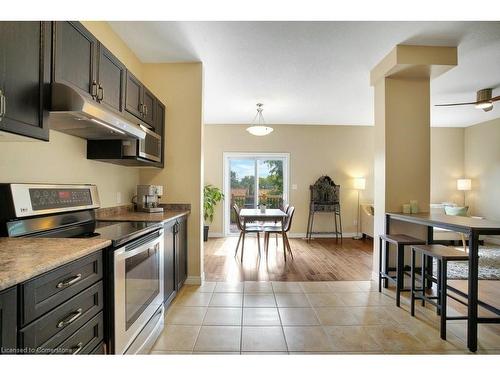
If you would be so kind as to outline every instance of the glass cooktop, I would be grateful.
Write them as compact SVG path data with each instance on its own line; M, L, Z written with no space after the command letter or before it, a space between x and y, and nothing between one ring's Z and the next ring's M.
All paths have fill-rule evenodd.
M96 236L98 235L104 238L111 240L114 247L119 246L136 238L153 231L161 228L161 224L154 222L127 222L105 221L98 221L94 232L90 236Z

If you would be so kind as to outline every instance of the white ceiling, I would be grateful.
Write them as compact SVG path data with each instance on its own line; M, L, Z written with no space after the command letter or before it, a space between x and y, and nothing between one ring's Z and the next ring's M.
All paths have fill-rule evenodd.
M476 100L475 93L478 89L492 87L495 95L500 95L500 22L109 22L116 31L143 62L173 62L202 61L204 66L204 118L206 124L227 124L248 123L254 118L256 102L264 103L264 118L268 124L313 124L372 125L374 121L373 89L369 84L369 71L397 44L408 44L458 46L458 66L431 82L431 104ZM447 108L432 107L431 122L433 126L465 126L500 117L500 102L488 114L471 106Z

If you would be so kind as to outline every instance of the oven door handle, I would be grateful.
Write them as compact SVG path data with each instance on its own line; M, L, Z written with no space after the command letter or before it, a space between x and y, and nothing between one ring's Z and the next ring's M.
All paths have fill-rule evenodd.
M163 240L163 228L159 232L159 236L153 240L142 245L132 250L125 251L125 246L114 251L114 258L126 259L141 253L154 249L156 245L161 243Z

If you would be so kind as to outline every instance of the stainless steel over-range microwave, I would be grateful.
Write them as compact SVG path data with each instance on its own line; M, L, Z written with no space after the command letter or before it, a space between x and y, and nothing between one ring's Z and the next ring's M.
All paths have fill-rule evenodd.
M141 125L139 126L143 129L146 134L145 139L123 141L123 151L125 156L137 156L152 161L161 162L161 151L162 137L158 134L151 130Z

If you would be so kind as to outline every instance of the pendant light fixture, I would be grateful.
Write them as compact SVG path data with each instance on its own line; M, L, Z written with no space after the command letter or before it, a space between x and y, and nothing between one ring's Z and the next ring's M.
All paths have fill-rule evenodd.
M273 130L273 128L266 126L265 123L262 113L263 109L263 104L261 103L257 103L257 113L252 122L251 126L246 129L250 134L257 136L264 136L270 134Z

